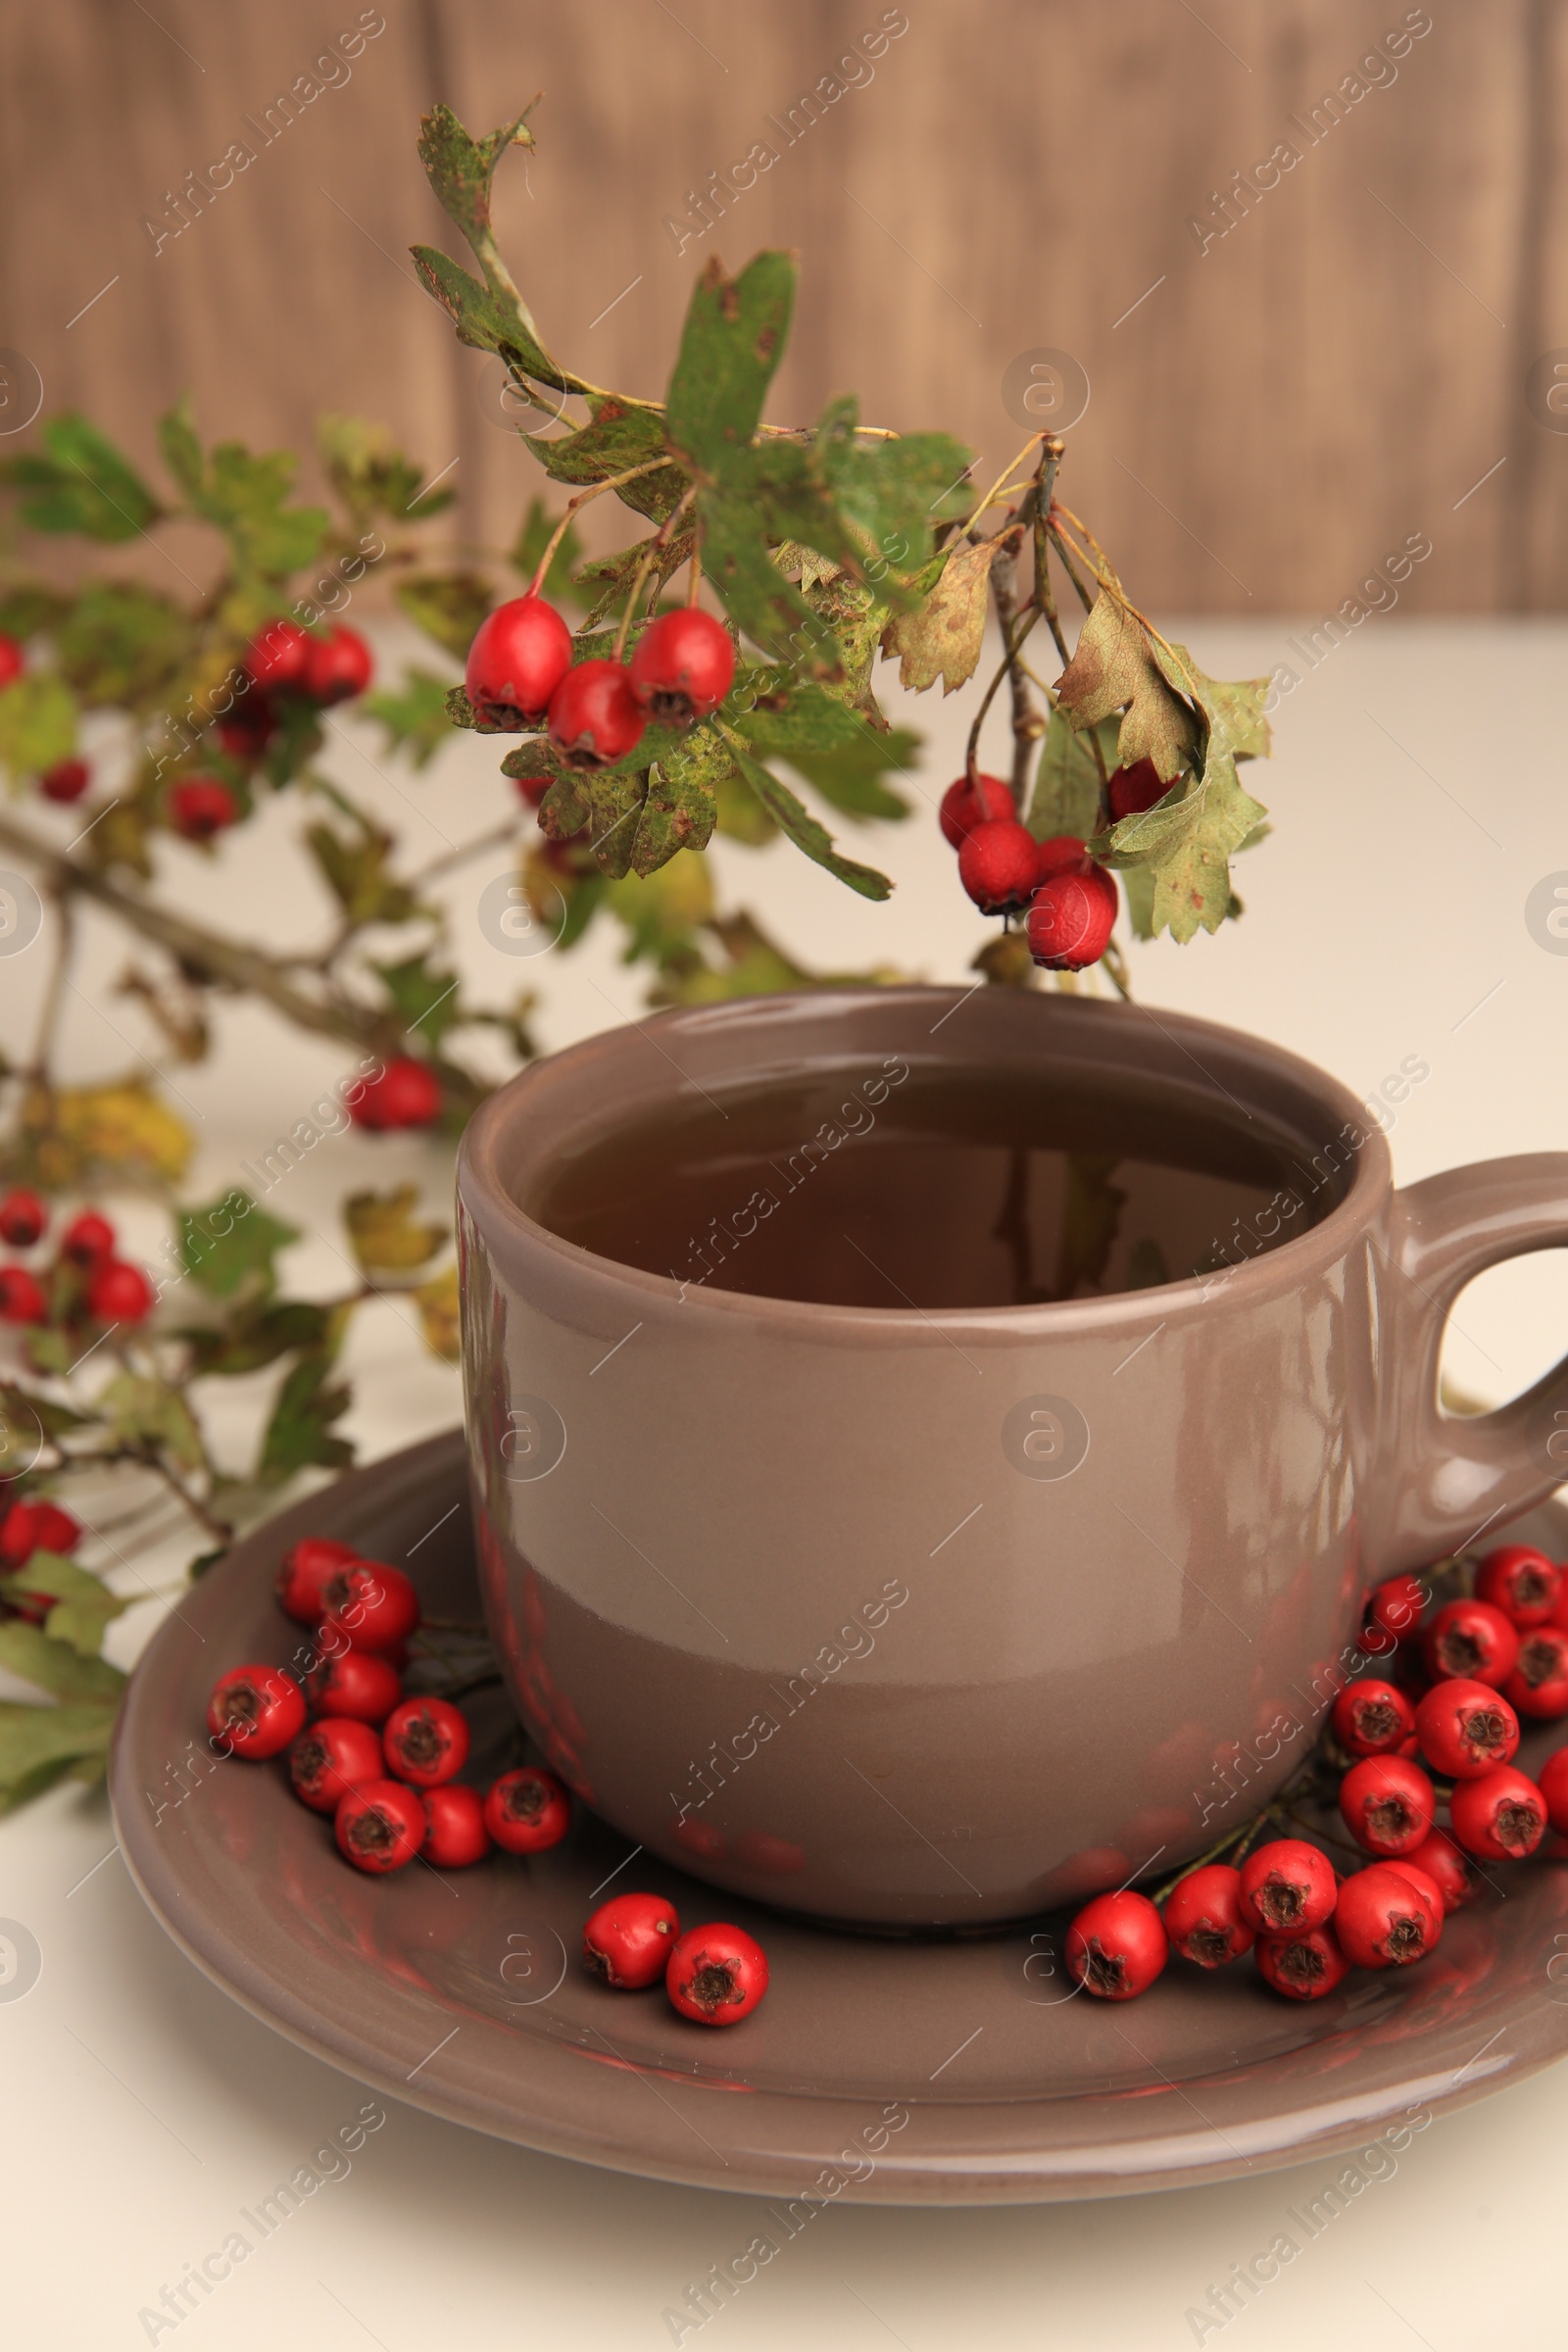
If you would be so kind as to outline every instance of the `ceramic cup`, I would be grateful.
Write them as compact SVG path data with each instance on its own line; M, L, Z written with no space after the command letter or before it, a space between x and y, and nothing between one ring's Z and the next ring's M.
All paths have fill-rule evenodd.
M459 1164L466 1414L486 1609L517 1709L559 1772L630 1841L728 1888L817 1916L894 1930L973 1928L1029 1915L1190 1857L1253 1811L1296 1766L1349 1671L1366 1585L1447 1552L1539 1499L1568 1472L1568 1366L1496 1413L1457 1420L1440 1412L1436 1372L1446 1310L1472 1276L1504 1257L1568 1242L1568 1155L1497 1159L1395 1191L1387 1146L1364 1105L1319 1070L1251 1037L1194 1020L1052 994L905 988L792 994L668 1013L590 1040L527 1069L475 1114ZM924 1310L903 1302L832 1305L747 1295L612 1262L547 1230L529 1210L596 1140L722 1100L737 1083L811 1083L824 1106L874 1103L898 1067L1137 1087L1155 1119L1224 1111L1287 1139L1294 1174L1210 1274L1059 1304Z

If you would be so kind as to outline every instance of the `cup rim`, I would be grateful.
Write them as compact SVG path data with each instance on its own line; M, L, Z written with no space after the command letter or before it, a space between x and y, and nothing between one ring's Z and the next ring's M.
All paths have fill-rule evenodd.
M695 1006L677 1006L594 1033L531 1063L488 1097L471 1117L461 1141L456 1179L459 1204L466 1208L474 1195L518 1242L555 1259L563 1269L617 1285L644 1300L725 1317L805 1329L862 1330L887 1338L946 1340L957 1328L1043 1336L1187 1317L1220 1299L1249 1306L1298 1289L1307 1253L1327 1263L1340 1256L1393 1189L1392 1159L1383 1129L1367 1123L1365 1103L1338 1079L1304 1058L1254 1034L1189 1014L1053 993L1029 996L1031 1004L1064 1008L1058 1018L1117 1025L1145 1014L1200 1070L1196 1045L1238 1064L1265 1062L1273 1075L1360 1132L1344 1195L1321 1219L1291 1238L1212 1273L1091 1298L974 1307L865 1306L788 1298L692 1284L677 1298L669 1278L602 1254L556 1233L516 1203L498 1177L496 1162L506 1133L531 1107L527 1100L565 1065L612 1052L635 1032L659 1047L660 1039L784 1019L794 1012L820 1019L871 1000L890 1007L946 1005L943 1021L977 993L955 985L900 984L784 991Z

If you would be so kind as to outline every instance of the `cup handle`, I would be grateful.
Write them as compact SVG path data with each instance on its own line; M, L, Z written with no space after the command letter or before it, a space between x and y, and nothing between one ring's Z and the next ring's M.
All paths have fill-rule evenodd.
M1395 1194L1388 1249L1374 1272L1382 1324L1378 1377L1385 1400L1383 1428L1387 1512L1369 1564L1378 1576L1423 1565L1470 1544L1480 1533L1532 1506L1568 1479L1568 1355L1522 1396L1492 1412L1471 1418L1442 1416L1438 1405L1440 1357L1444 1332L1454 1298L1477 1274L1506 1258L1568 1244L1568 1153L1538 1153L1492 1160L1438 1175Z

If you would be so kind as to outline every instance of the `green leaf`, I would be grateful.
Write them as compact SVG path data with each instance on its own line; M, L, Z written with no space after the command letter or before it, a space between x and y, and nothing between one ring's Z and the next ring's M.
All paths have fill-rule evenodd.
M1155 884L1151 919L1155 932L1166 927L1180 944L1192 938L1200 927L1214 932L1229 914L1233 899L1228 861L1265 813L1241 786L1230 752L1211 751L1202 778L1191 781L1182 800L1122 820L1090 846L1096 855L1114 866L1141 864L1152 868Z
M663 426L657 411L601 393L589 398L590 423L561 437L522 436L551 478L576 486L589 486L662 458L669 461L635 481L626 483L614 493L621 504L662 524L688 488L688 477L667 448Z
M941 572L919 605L894 615L883 636L885 651L900 658L900 681L905 688L923 692L942 677L945 696L967 682L978 664L985 632L990 570L998 550L994 540L971 546L959 540L943 561Z
M68 1558L46 1551L34 1551L23 1569L0 1581L0 1597L13 1605L24 1594L43 1594L57 1601L45 1620L44 1631L50 1640L64 1642L86 1657L99 1654L106 1626L130 1605L129 1600L111 1593L98 1577Z
M851 398L832 402L818 425L812 452L814 467L829 488L838 513L857 527L876 563L906 576L919 571L932 555L935 524L966 513L971 500L962 483L974 454L955 439L942 433L917 433L890 440L867 440L857 433L858 404Z
M750 673L743 693L731 699L751 706L738 711L733 723L764 758L783 758L847 814L897 819L907 813L907 804L881 785L885 772L909 768L920 739L908 730L876 732L858 712L816 684L762 670Z
M394 846L391 836L373 830L349 839L322 822L309 826L304 839L349 923L359 925L373 922L403 922L416 909L417 900L410 889L386 871Z
M500 772L513 780L553 783L561 779L563 771L558 767L554 753L547 736L537 735L527 739L503 758Z
M648 596L648 612L652 612L666 582L690 560L696 541L695 530L678 529L649 564L645 574L642 570L650 547L647 539L584 565L577 577L576 596L580 604L591 598L582 626L591 627L608 615L620 613L640 574Z
M539 827L548 840L561 843L574 839L591 820L592 805L583 780L573 772L557 775L536 810ZM521 747L518 753L508 756L521 762L528 747Z
M480 139L474 140L450 109L438 103L422 121L418 151L432 189L468 243L482 269L487 288L511 321L527 373L563 388L581 389L580 380L561 369L545 351L533 319L496 247L490 220L490 189L499 160L509 146L532 147L535 143L526 122L527 110ZM429 249L416 248L416 263Z
M772 661L792 663L822 679L842 674L842 660L831 630L770 561L754 501L741 494L703 492L699 499L703 566L736 623Z
M514 569L529 584L560 520L537 495L531 500L509 557ZM542 595L559 606L579 607L585 602L574 576L582 558L582 544L574 524L568 524L555 552L541 587Z
M898 821L910 814L910 804L883 783L885 774L911 771L922 738L912 730L893 729L883 736L866 729L854 741L823 751L794 751L782 755L830 805L844 813L863 820Z
M1164 645L1151 638L1150 650L1166 681L1196 704L1207 722L1210 743L1238 760L1270 756L1271 730L1263 705L1272 680L1268 677L1223 683L1206 676L1183 645Z
M349 1196L342 1212L355 1257L366 1273L408 1272L426 1263L443 1248L448 1235L443 1227L418 1222L414 1213L418 1198L418 1187L407 1184L382 1193L368 1191Z
M36 529L52 532L77 532L110 544L134 538L160 517L162 511L149 489L122 453L79 414L68 412L49 419L40 430L46 456L27 453L0 464L0 479L27 492L21 503L22 517Z
M73 600L35 581L21 581L0 592L0 630L24 642L57 629L73 609ZM4 479L4 469L0 466L0 479Z
M400 609L459 662L465 662L473 637L492 608L493 598L488 582L476 572L462 569L445 572L414 573L398 581L395 592Z
M24 672L0 691L0 762L9 770L14 784L43 771L73 754L76 738L76 704L64 680L50 671L33 670Z
M132 583L99 582L86 586L57 632L57 653L63 674L87 708L124 707L136 712L156 706L192 653L193 633L187 615L170 601Z
M1109 592L1102 592L1085 621L1072 660L1056 685L1070 722L1081 731L1124 710L1118 736L1118 764L1128 767L1144 757L1152 760L1161 778L1170 782L1195 760L1200 735L1195 712L1167 681L1155 660L1153 646L1144 626Z
M331 1434L333 1423L340 1419L352 1400L349 1385L329 1382L336 1347L304 1355L282 1382L260 1449L256 1476L262 1484L282 1483L310 1465L342 1468L354 1459L353 1444Z
M1126 899L1129 922L1134 935L1141 940L1150 941L1157 935L1153 915L1155 882L1152 870L1145 865L1131 865L1121 871L1121 880Z
M591 807L585 846L590 850L601 871L614 879L625 874L630 868L649 784L649 771L620 766L587 772L578 779Z
M195 1281L214 1298L231 1299L243 1289L256 1296L270 1296L276 1285L275 1257L278 1251L299 1239L299 1231L270 1216L243 1192L229 1191L205 1208L179 1211L176 1230L182 1262Z
M387 734L386 752L407 751L416 770L422 770L452 739L456 731L448 712L449 684L434 674L416 665L405 667L401 688L367 695L360 709L382 724Z
M307 1301L292 1300L241 1308L220 1329L189 1328L173 1334L189 1348L193 1376L233 1377L263 1368L288 1353L318 1350L327 1337L331 1311Z
M430 950L422 950L416 956L397 963L370 965L383 981L392 1004L402 1022L405 1035L416 1039L434 1053L447 1030L462 1018L461 992L451 972L430 968L426 959Z
M352 416L324 415L317 422L317 444L330 483L358 525L363 527L378 513L396 521L427 520L455 502L456 490L439 488L420 494L422 469L399 450L388 428Z
M228 540L238 570L276 583L316 561L330 518L323 508L287 505L297 465L292 454L280 450L256 457L240 442L219 443L204 462L187 405L183 403L160 423L165 459L195 511L221 530ZM268 598L252 598L258 613Z
M605 887L605 904L628 934L624 961L650 960L662 967L695 952L697 935L713 914L713 886L708 862L698 854L677 855L646 879L633 873Z
M85 1655L72 1644L52 1638L38 1627L17 1620L0 1625L0 1665L28 1681L60 1701L115 1706L128 1677L99 1656Z
M452 318L460 341L470 347L499 354L517 374L567 392L584 390L581 380L550 359L516 303L499 296L437 249L415 245L410 250L421 282Z
M0 1381L0 1478L8 1479L18 1474L12 1460L17 1445L34 1441L38 1432L48 1437L57 1437L74 1429L90 1426L94 1416L79 1412L43 1395L9 1381Z
M188 393L160 419L157 428L160 447L166 466L186 498L194 502L202 495L204 484L204 466L199 438L196 431Z
M646 878L666 865L683 848L701 852L708 846L717 819L717 788L720 778L736 774L735 765L721 739L709 727L697 728L675 752L652 765L647 789L630 853L629 865L635 875Z
M96 1400L98 1410L109 1422L116 1441L122 1445L149 1446L168 1453L184 1467L198 1470L203 1464L202 1446L190 1409L180 1392L153 1376L124 1372L111 1381Z
M790 324L796 273L791 254L766 250L754 258L734 280L727 278L715 254L696 282L666 399L667 438L696 477L708 484L724 481L734 454L750 444L760 424L766 393L784 350Z
M8 1810L35 1794L83 1758L103 1756L107 1752L117 1713L113 1706L83 1704L40 1706L0 1702L0 1800Z
M752 758L740 736L727 729L723 733L739 769L770 815L803 853L865 898L880 901L891 895L892 883L878 870L842 857L836 850L830 833L808 812L794 794L764 766Z
M1031 800L1024 822L1038 841L1067 835L1086 841L1099 830L1102 787L1101 769L1095 760L1090 734L1076 732L1060 707L1053 710L1042 747ZM1100 745L1106 776L1116 768L1117 720L1105 719L1091 732Z

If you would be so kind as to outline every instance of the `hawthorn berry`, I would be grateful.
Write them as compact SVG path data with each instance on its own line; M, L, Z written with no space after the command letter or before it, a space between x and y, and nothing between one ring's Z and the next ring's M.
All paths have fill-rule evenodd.
M69 805L79 799L92 779L88 763L76 758L70 758L53 764L39 775L39 789L44 797L58 804Z
M1115 884L1105 869L1092 863L1086 873L1060 869L1037 889L1029 906L1027 937L1033 961L1049 969L1080 970L1100 961L1108 944L1119 907Z
M683 728L714 711L731 689L735 668L735 650L729 635L717 618L698 607L667 612L644 629L629 665L632 690L654 723Z
M1374 1756L1359 1761L1346 1774L1339 1792L1339 1808L1349 1833L1366 1851L1385 1857L1409 1853L1432 1830L1437 1799L1430 1779L1415 1763L1394 1756Z
M409 1057L396 1057L386 1062L379 1076L367 1082L349 1105L351 1118L356 1125L375 1133L431 1125L440 1118L443 1099L440 1077L427 1063Z
M312 637L304 668L303 691L310 700L323 707L354 698L367 690L373 674L373 660L368 644L354 629L342 624L334 624L323 637Z
M1184 1957L1209 1970L1225 1964L1248 1951L1255 1939L1255 1927L1243 1916L1240 1903L1241 1873L1233 1867L1216 1863L1198 1868L1179 1881L1164 1903L1163 1920L1169 1942Z
M1450 1799L1450 1835L1465 1852L1481 1860L1524 1860L1537 1849L1547 1826L1546 1801L1539 1786L1512 1766L1501 1766L1477 1779L1456 1784Z
M983 912L995 914L1018 908L1027 904L1038 883L1038 845L1025 826L1013 815L980 821L963 837L958 854L958 874L965 892Z
M49 1312L46 1296L37 1279L24 1267L7 1266L0 1269L0 1320L21 1325L38 1325L48 1321Z
M549 735L558 755L570 767L589 771L612 764L630 754L645 730L648 718L634 692L626 665L612 660L590 660L570 667L555 692L549 708Z
M1075 836L1051 836L1039 843L1037 858L1038 880L1042 884L1060 873L1068 872L1083 875L1089 871L1092 863L1083 841Z
M1501 1687L1501 1693L1520 1714L1537 1719L1554 1718L1568 1712L1568 1632L1554 1625L1540 1625L1522 1629L1517 1663Z
M1419 1870L1430 1884L1437 1886L1446 1914L1474 1902L1484 1890L1484 1885L1472 1862L1456 1846L1446 1833L1435 1828L1420 1844L1392 1861L1389 1866L1402 1871Z
M1115 2000L1129 1999L1143 1992L1160 1974L1168 1957L1169 1939L1158 1910L1147 1897L1129 1889L1098 1895L1077 1913L1068 1929L1064 1946L1067 1969L1080 1986L1096 1996Z
M133 1325L145 1321L154 1308L155 1295L152 1286L140 1268L123 1261L111 1259L93 1268L86 1287L86 1307L93 1320L107 1324Z
M1304 1934L1329 1919L1335 1907L1336 1882L1333 1866L1322 1850L1299 1838L1281 1838L1259 1847L1241 1865L1238 1897L1241 1913L1258 1932L1275 1936Z
M1408 1874L1391 1865L1372 1865L1354 1874L1341 1888L1334 1916L1334 1934L1350 1964L1374 1970L1409 1964L1425 1957L1435 1946L1442 1933L1443 1909L1441 1897L1429 1880L1422 1885L1419 1874Z
M29 1249L41 1238L48 1221L48 1212L45 1203L35 1193L23 1189L13 1189L0 1202L0 1239L13 1248Z
M1557 1749L1546 1761L1540 1772L1538 1785L1546 1806L1549 1825L1559 1836L1568 1836L1568 1747ZM0 1550L3 1550L3 1536L0 1536Z
M316 1626L322 1616L321 1588L328 1577L359 1556L351 1545L334 1539L307 1536L294 1544L284 1556L274 1576L274 1589L280 1608L298 1622Z
M277 732L277 717L272 706L265 696L255 693L245 705L237 705L216 723L215 732L220 747L230 757L244 763L253 762L264 754Z
M470 704L491 729L517 731L540 724L571 663L571 633L562 615L546 600L530 594L505 602L484 619L469 646L464 685Z
M1418 1633L1427 1598L1426 1589L1414 1575L1402 1574L1382 1582L1367 1594L1364 1604L1364 1631L1361 1646L1374 1654L1386 1654L1390 1648L1413 1639ZM1368 1634L1381 1638L1369 1641Z
M334 1813L343 1796L354 1788L385 1777L385 1768L380 1740L371 1726L348 1717L323 1717L296 1737L289 1750L289 1772L294 1792L314 1811Z
M383 1653L395 1649L418 1628L420 1611L416 1589L403 1571L386 1564L355 1556L335 1567L321 1584L322 1631L340 1634L352 1649Z
M1476 1598L1498 1608L1519 1628L1543 1624L1551 1620L1562 1590L1563 1571L1537 1548L1522 1544L1506 1544L1488 1551L1477 1567L1474 1590Z
M756 2009L768 1988L768 1963L760 1944L739 1928L727 1923L714 1923L691 1930L678 1936L668 1955L664 1976L667 1996L679 2014L702 2025L723 2027L738 2023Z
M376 1778L352 1789L339 1800L334 1819L334 1836L340 1851L353 1865L370 1874L383 1875L408 1866L419 1854L425 1838L426 1819L421 1799L416 1791L395 1781Z
M1463 1678L1498 1688L1513 1670L1518 1654L1518 1633L1501 1610L1484 1601L1463 1597L1444 1604L1425 1631L1423 1641L1423 1658L1433 1679Z
M1108 778L1107 795L1112 820L1145 812L1155 805L1172 787L1172 783L1160 777L1154 761L1146 757L1127 766L1119 767Z
M570 1797L556 1775L543 1767L529 1765L502 1775L491 1786L484 1798L485 1825L496 1843L511 1853L536 1853L553 1847L565 1837L570 1821Z
M80 1541L83 1529L72 1514L46 1498L28 1505L31 1515L31 1548L62 1555L71 1553Z
M1351 1964L1337 1939L1332 1925L1325 1923L1298 1936L1260 1936L1254 1947L1254 1957L1260 1974L1272 1989L1293 1999L1307 2001L1321 1998L1335 1990L1348 1973Z
M422 1855L437 1868L463 1868L479 1862L490 1852L491 1839L485 1824L483 1802L477 1790L466 1784L452 1782L421 1791L426 1827Z
M306 1724L305 1699L295 1678L278 1668L264 1664L238 1666L220 1677L211 1692L207 1716L210 1733L226 1743L226 1752L257 1762L274 1756L290 1745Z
M647 1893L629 1892L609 1899L588 1919L583 1932L583 1958L588 1969L608 1984L620 1989L639 1989L663 1980L669 1959L681 1933L677 1911L667 1899Z
M308 692L306 681L315 641L304 627L289 618L278 618L267 623L250 643L244 667L253 685L269 691Z
M38 1546L37 1526L38 1505L18 1499L0 1517L0 1566L12 1570L24 1564Z
M460 1708L444 1698L423 1696L403 1700L388 1717L381 1733L387 1769L393 1777L423 1788L435 1788L454 1779L467 1758L470 1738L468 1725Z
M965 773L946 789L939 807L939 825L951 848L958 851L967 835L981 823L1004 819L1017 820L1017 807L1007 782L982 771L972 781Z
M215 777L189 776L172 785L168 795L168 808L172 828L183 838L199 844L207 842L236 822L240 812L238 802L229 787Z
M0 632L0 689L10 685L22 672L24 666L24 656L22 644L10 633Z
M61 1238L60 1249L62 1257L82 1268L91 1268L111 1256L116 1243L116 1232L111 1222L96 1211L88 1210L80 1213L68 1224Z
M1510 1761L1519 1745L1519 1726L1513 1704L1487 1684L1451 1677L1434 1685L1423 1696L1414 1714L1419 1748L1434 1770L1454 1780L1479 1778L1493 1768Z
M1406 1695L1383 1680L1367 1678L1348 1684L1336 1698L1332 1715L1333 1729L1342 1745L1354 1757L1399 1751L1415 1726L1416 1716Z
M382 1723L402 1696L401 1677L386 1658L370 1651L348 1649L337 1655L321 1657L304 1676L304 1689L313 1716L349 1717L374 1726Z

